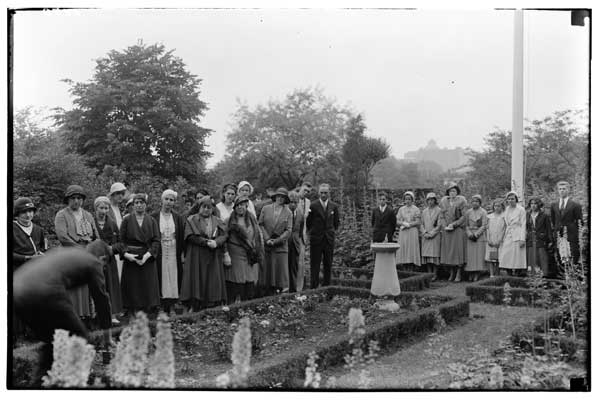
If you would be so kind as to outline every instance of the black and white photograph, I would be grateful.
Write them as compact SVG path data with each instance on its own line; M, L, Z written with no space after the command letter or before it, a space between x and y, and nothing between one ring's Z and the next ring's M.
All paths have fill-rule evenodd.
M5 389L15 398L28 389L248 391L312 397L344 392L528 392L527 397L567 390L591 396L591 197L592 8L564 3L544 8L496 4L432 7L383 1L343 3L191 2L28 3L10 2L6 8L7 127L5 145L6 283Z

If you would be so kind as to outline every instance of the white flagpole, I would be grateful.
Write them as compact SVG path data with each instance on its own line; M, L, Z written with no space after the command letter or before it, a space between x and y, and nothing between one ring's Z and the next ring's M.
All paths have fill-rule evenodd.
M511 180L511 189L517 193L520 201L524 203L523 194L524 190L523 139L523 121L524 117L523 102L524 50L524 21L523 10L515 10L514 19L514 47L513 70L513 104L512 127Z

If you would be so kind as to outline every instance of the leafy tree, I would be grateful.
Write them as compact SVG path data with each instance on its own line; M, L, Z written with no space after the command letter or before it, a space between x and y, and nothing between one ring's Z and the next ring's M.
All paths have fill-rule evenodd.
M339 171L341 161L338 154L344 142L343 129L352 112L335 104L333 100L326 98L320 89L295 90L280 101L272 100L266 105L259 105L252 109L242 103L234 116L233 130L227 136L227 154L224 160L215 167L215 171L222 172L229 182L247 179L257 184L260 190L262 186L271 187L284 186L291 189L299 185L303 180L318 181L326 179L334 179Z
M586 120L583 111L566 110L557 112L541 120L533 120L525 129L524 141L525 161L525 195L544 193L551 193L557 181L566 180L573 182L580 175L589 172L588 148L589 144L589 134L582 121ZM510 190L511 168L511 131L498 130L489 134L485 140L486 147L481 151L470 151L471 160L470 164L471 170L468 175L469 186L473 188L479 188L479 192L485 197L494 197L503 195Z
M88 82L75 83L67 79L76 107L68 111L58 109L56 118L61 127L64 137L73 150L85 157L88 165L102 170L106 164L116 166L128 172L145 173L171 179L180 176L192 180L196 178L198 170L203 168L205 158L210 155L205 149L205 139L211 131L198 125L208 106L200 100L198 87L201 80L187 71L184 62L161 44L147 45L140 41L122 51L111 50L107 56L97 60L93 78Z
M371 180L371 172L377 163L389 156L390 146L383 140L379 138L372 138L365 135L366 127L360 114L350 119L345 130L346 140L342 148L342 156L343 164L342 175L344 179L344 192L348 194L355 202L359 203L361 194L369 187Z

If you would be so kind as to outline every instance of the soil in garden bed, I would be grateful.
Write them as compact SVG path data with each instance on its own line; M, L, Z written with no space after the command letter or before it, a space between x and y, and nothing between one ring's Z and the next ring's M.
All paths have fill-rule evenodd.
M230 368L231 344L240 317L248 316L251 322L252 338L252 366L259 366L261 362L271 360L308 343L315 347L328 340L345 334L348 330L347 314L351 307L362 308L365 319L365 324L369 326L389 319L392 313L398 314L438 305L447 301L449 297L437 296L416 296L414 302L401 305L399 312L390 312L377 309L374 298L355 298L337 295L330 298L325 292L305 295L306 299L298 298L277 299L254 306L252 309L240 310L237 314L227 313L219 317L208 316L193 322L178 321L173 323L174 347L176 366L176 386L181 387L214 387L216 377Z

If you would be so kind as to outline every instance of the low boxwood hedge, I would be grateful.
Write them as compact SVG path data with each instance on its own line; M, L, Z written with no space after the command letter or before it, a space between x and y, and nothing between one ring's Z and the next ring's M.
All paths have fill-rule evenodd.
M482 302L494 304L504 304L504 287L505 283L509 283L510 287L511 300L510 305L517 306L539 306L539 294L530 289L527 279L516 277L505 276L501 277L494 277L471 284L466 287L466 295L469 296L472 302ZM560 288L565 284L559 280L549 280L545 280L549 287L558 288L549 290L552 302L557 302L560 295Z
M374 272L374 268L351 268L334 267L332 270L332 277L338 278L349 279L355 279L368 280L372 278ZM411 272L404 270L399 264L396 268L398 275L399 279L411 277L416 275L423 274L423 272Z
M433 279L434 275L433 273L421 273L399 272L399 282L401 291L421 291L430 287L431 280ZM331 280L332 285L338 286L351 287L366 288L370 289L372 281L371 279L355 279L333 278Z
M301 344L292 352L285 353L275 361L267 361L252 367L248 385L257 388L266 388L278 383L290 387L298 384L297 377L304 377L304 370L308 353L314 349L320 355L319 364L321 368L342 363L344 355L351 353L352 347L348 342L348 334L339 338L331 339L315 349L313 344ZM380 347L384 350L395 346L407 337L432 330L436 323L435 316L437 310L448 323L469 316L469 301L467 297L444 297L449 300L440 305L426 308L416 312L408 312L396 315L391 315L390 320L367 328L366 339L379 341ZM238 319L238 309L252 309L266 302L276 302L299 294L283 294L281 295L251 300L228 306L229 310L217 307L173 317L172 320L181 320L187 322L193 322L208 315L225 318L231 321ZM13 350L12 377L12 388L22 388L26 387L37 359L37 353L41 344L37 343ZM336 295L346 295L351 297L372 298L368 289L336 286L330 286L301 292L305 294L325 291L329 299ZM414 296L424 296L416 293L404 292L393 299L404 304L409 304ZM102 340L102 331L90 333L90 343L98 346ZM151 320L149 324L152 334L155 335L156 322ZM112 334L115 338L120 334L122 327L112 329Z

